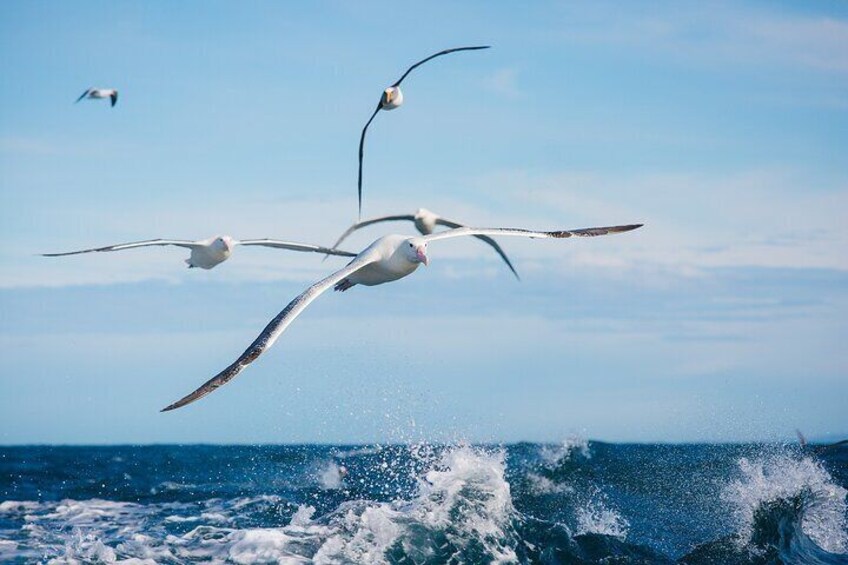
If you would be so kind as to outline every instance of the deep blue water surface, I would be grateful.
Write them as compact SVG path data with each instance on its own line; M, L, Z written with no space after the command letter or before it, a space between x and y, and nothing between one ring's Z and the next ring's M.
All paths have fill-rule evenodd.
M848 563L848 447L814 448L767 445L710 446L620 445L572 440L556 445L521 444L505 446L129 446L107 447L0 447L0 561L16 563L46 562L67 563L490 563Z

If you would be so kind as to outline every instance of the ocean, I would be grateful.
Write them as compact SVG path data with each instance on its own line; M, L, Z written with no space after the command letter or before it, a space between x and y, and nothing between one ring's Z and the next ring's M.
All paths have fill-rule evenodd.
M257 446L38 446L0 447L0 561L6 563L384 563L412 564L461 563L689 564L848 563L848 445L827 448L769 444L715 445L642 445L601 443L573 439L556 444L471 445Z

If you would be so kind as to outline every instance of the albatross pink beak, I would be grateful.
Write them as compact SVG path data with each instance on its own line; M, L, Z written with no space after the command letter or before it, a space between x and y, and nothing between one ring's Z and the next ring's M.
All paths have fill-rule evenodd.
M425 250L423 248L419 247L417 250L417 257L419 261L423 263L427 266L429 265L429 259L426 254Z

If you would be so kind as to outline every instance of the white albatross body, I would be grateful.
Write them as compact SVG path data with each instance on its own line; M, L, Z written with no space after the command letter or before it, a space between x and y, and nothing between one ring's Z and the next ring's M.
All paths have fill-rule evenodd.
M236 246L262 246L304 252L326 253L339 256L356 257L354 253L325 248L321 246L271 239L236 240L226 234L196 241L161 239L141 241L61 253L42 254L43 256L52 257L71 255L95 252L109 252L141 247L156 246L176 246L190 249L190 256L185 261L189 268L211 269L230 258Z
M170 411L191 403L207 395L231 380L265 351L270 348L288 327L313 300L332 287L339 291L344 291L356 285L375 286L400 279L413 273L421 263L428 265L427 247L430 242L456 237L482 235L527 237L532 238L551 238L588 237L628 231L638 228L641 224L546 232L512 228L475 228L463 227L421 237L411 237L400 235L389 235L379 238L361 252L346 266L312 285L294 299L275 317L270 321L259 335L236 361L188 395L161 410Z

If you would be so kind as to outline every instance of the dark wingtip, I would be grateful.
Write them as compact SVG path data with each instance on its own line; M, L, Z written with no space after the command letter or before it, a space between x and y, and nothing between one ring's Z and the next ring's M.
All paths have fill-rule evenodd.
M176 402L172 404L171 404L160 410L160 413L169 412L167 411L172 411L181 407L184 405L181 400Z

